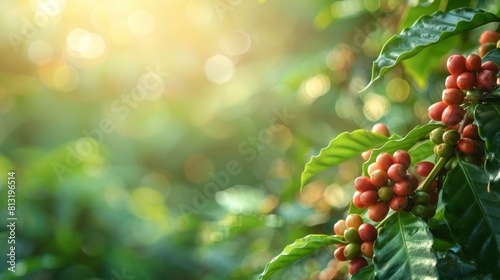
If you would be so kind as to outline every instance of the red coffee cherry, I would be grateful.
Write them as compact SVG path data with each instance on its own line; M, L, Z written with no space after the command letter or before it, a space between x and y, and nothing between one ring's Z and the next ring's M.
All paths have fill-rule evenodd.
M428 109L428 115L430 119L437 121L441 121L443 112L446 108L448 105L441 101L440 101L431 105Z
M387 172L381 169L377 169L371 173L371 177L370 177L372 185L373 185L376 187L381 187L386 185L388 179Z
M373 190L369 190L362 193L361 192L360 199L361 203L362 203L369 206L374 204L377 203L378 199L379 199L377 191Z
M389 179L393 181L393 182L397 182L406 179L406 173L407 169L402 164L398 163L394 163L388 170L387 174Z
M474 140L470 138L463 138L459 140L457 146L460 151L464 154L468 155L472 155L476 152L476 148Z
M423 177L427 177L434 167L435 165L434 163L426 161L422 161L424 162L420 162L415 165L415 170L418 175Z
M483 70L478 74L477 79L477 85L479 89L484 90L490 91L494 89L495 88L497 84L496 83L497 79L496 75L497 74L492 71L488 70Z
M378 233L377 229L371 224L367 223L365 223L361 225L358 230L358 233L360 237L363 241L373 242L377 239Z
M407 176L407 179L410 183L413 189L413 191L418 188L419 182L418 178L414 175L409 173Z
M479 44L482 45L486 43L496 43L500 38L499 34L496 31L492 30L486 30L482 32L479 38Z
M455 75L450 75L446 77L445 84L446 88L450 89L453 88L457 88L458 90L457 80L457 76Z
M345 246L345 245L338 248L334 251L334 254L335 258L339 261L347 261L347 260L344 255L344 252Z
M353 227L357 229L362 223L363 225L363 220L361 216L358 214L350 214L346 217L345 222L345 224L347 228L349 228Z
M390 208L395 211L398 212L403 210L407 207L408 203L408 199L407 197L399 196L394 196L391 200L389 204Z
M466 64L466 59L461 55L453 55L448 58L447 63L447 68L450 74L454 75L458 75L457 76L466 71L465 62Z
M334 224L334 231L336 235L343 235L345 230L346 230L345 220L343 219L342 219L338 221Z
M362 255L368 258L373 258L374 253L373 246L373 242L363 242L361 245L361 249L360 247L361 253Z
M470 138L475 140L479 140L480 139L478 131L478 126L475 124L468 124L463 128L462 135L463 138Z
M387 171L389 167L393 164L393 158L389 153L383 152L377 156L376 161L377 167L382 170Z
M354 206L360 209L364 209L368 207L368 205L363 204L360 199L361 192L357 191L356 191L353 196L353 198L352 202Z
M353 275L359 271L359 270L368 265L368 262L362 257L352 260L349 264L348 269L350 275Z
M442 101L447 105L460 105L464 100L465 96L463 92L461 90L457 89L444 89L442 93Z
M389 206L384 202L379 202L375 204L368 207L368 210L367 215L369 219L375 222L379 222L383 220L386 216L389 210Z
M473 89L476 84L476 77L473 73L469 72L464 72L458 76L457 79L457 86L462 90L469 90Z
M487 70L489 70L495 73L497 73L499 70L498 66L492 61L487 61L483 63L482 63L480 71Z
M403 180L395 183L393 187L393 191L396 196L405 196L410 195L413 191L414 189L411 183L407 180Z
M389 131L386 125L385 125L381 123L376 123L372 128L372 132L375 132L387 137L391 136L390 135Z
M362 192L369 190L376 190L376 188L371 182L371 181L370 177L364 176L358 176L354 181L354 186L357 191Z
M480 56L476 54L470 54L466 59L466 65L465 63L466 69L467 71L474 72L479 71L481 67L482 62Z
M403 150L397 150L393 155L393 161L394 163L398 163L402 165L407 169L408 169L411 163L411 158L408 152Z
M456 105L448 105L444 110L442 114L441 120L445 125L449 126L453 126L459 124L463 118L465 114L465 112L460 106Z

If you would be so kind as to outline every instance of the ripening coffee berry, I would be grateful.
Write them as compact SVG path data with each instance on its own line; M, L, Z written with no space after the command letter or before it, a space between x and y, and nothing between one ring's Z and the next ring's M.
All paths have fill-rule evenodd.
M487 70L489 70L495 73L496 73L500 70L499 69L497 65L497 64L492 61L487 61L483 63L482 63L480 71Z
M395 163L389 167L387 174L389 179L393 181L393 182L397 182L406 179L406 174L407 169L406 167L399 163Z
M335 258L339 261L347 261L347 260L344 255L344 252L345 246L345 245L338 248L334 251L334 254Z
M480 72L479 73L477 77L477 85L480 90L484 90L491 91L496 87L496 82L497 80L496 75L497 74L492 71L488 70L484 70Z
M372 128L372 132L375 132L387 137L391 136L390 135L389 131L386 125L385 125L381 123L376 123Z
M353 275L359 271L359 270L368 265L368 264L367 260L362 257L352 260L349 264L348 269L350 275Z
M393 187L393 191L396 196L405 196L410 195L413 191L414 189L411 183L407 180L402 180L397 182L396 182Z
M399 196L394 196L391 200L389 204L390 208L395 211L398 212L403 210L407 207L408 203L408 201L407 197Z
M361 244L363 241L360 237L358 233L358 229L353 227L348 227L344 232L344 238L350 243L356 243Z
M346 230L345 220L342 219L338 221L334 224L334 231L336 235L343 235L345 230Z
M460 151L461 152L466 155L472 155L475 153L476 149L475 142L473 139L469 138L463 138L459 140L457 146Z
M371 182L371 181L370 177L364 176L358 176L354 181L354 186L357 191L362 192L369 190L376 190L376 188Z
M350 214L346 217L345 222L345 224L347 228L353 227L357 229L362 223L363 225L363 220L361 216L358 214Z
M430 132L430 138L431 142L435 144L436 145L443 143L442 136L444 134L445 130L444 128L436 128Z
M463 118L465 114L465 112L460 106L456 105L448 105L444 110L442 114L441 120L445 125L450 126L458 125Z
M347 260L352 260L360 256L361 255L360 244L356 243L351 243L347 245L346 245L343 252L344 255Z
M466 58L461 55L452 55L448 58L447 63L447 68L450 74L454 75L458 75L457 76L466 71L465 62L466 64Z
M374 253L373 246L373 242L363 242L360 247L361 253L364 256L368 258L373 258Z
M394 163L398 163L404 166L406 170L407 169L408 169L411 163L411 158L408 152L403 150L398 150L394 152L393 157L393 161Z
M417 192L416 192L414 196L414 200L415 204L426 205L430 203L430 196L427 192L421 191Z
M482 62L480 56L476 54L469 54L469 55L466 59L466 70L471 72L475 72L480 70Z
M379 154L376 159L376 164L378 168L382 170L387 171L389 167L393 164L393 158L389 153L383 152Z
M456 130L449 130L445 132L442 137L445 144L452 145L456 145L458 141L461 137L460 133Z
M464 72L458 76L457 79L457 85L460 90L469 90L473 89L476 84L476 77L473 73L469 72Z
M479 90L469 90L468 92L467 90L466 96L467 100L472 103L476 103L480 100L481 96L481 92L480 94Z
M379 169L376 163L377 162L374 162L370 164L367 169L368 174L371 176L371 175L375 170Z
M454 89L447 89L443 90L442 95L442 100L445 104L450 105L460 105L464 100L465 96L463 92L461 90L452 88Z
M369 149L369 150L362 152L361 155L362 159L366 161L370 158L371 154L373 149Z
M463 128L462 135L463 138L470 138L475 140L479 140L480 139L478 131L478 126L475 124L468 124Z
M382 201L386 201L386 202L391 200L393 196L393 191L392 187L388 186L385 186L378 189L378 195L380 200Z
M413 191L416 190L419 184L419 182L418 178L414 175L410 173L407 175L407 179L410 183L413 189Z
M370 205L372 205L378 202L379 199L377 191L373 190L369 190L362 193L361 192L360 199L361 203L362 203L369 206Z
M428 115L430 119L437 121L441 121L443 112L447 107L448 105L441 101L439 101L429 106L428 111Z
M377 169L371 173L370 179L373 186L374 185L376 187L381 187L386 185L388 179L387 172L381 169Z
M435 147L435 153L439 156L445 158L447 158L454 154L455 148L454 146L443 143L436 146Z
M361 192L357 191L353 194L353 197L352 202L354 206L360 209L364 209L368 207L368 205L363 204L360 199Z
M377 230L373 225L368 223L365 223L361 225L358 230L358 234L363 241L374 242L377 238L378 234Z
M490 42L480 45L479 50L478 48L478 53L480 57L484 57L487 53L496 48L496 43Z
M454 75L449 75L445 80L445 87L449 89L454 88L458 89L458 86L456 81L458 76Z
M383 220L386 217L389 210L389 206L384 202L379 202L375 204L368 207L368 210L367 215L369 219L375 222L379 222Z
M479 38L479 44L481 45L487 43L496 43L500 38L499 34L496 31L492 30L486 30L482 32Z
M428 209L427 207L419 204L416 204L412 207L411 212L411 213L418 217L422 218L422 219L426 220L429 218L429 214Z
M423 177L427 177L434 167L435 166L434 163L426 161L424 161L417 163L415 166L415 171L418 175Z

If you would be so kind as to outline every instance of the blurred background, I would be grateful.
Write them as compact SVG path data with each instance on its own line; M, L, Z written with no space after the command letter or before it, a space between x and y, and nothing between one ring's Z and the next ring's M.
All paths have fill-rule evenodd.
M1 182L0 216L7 225L7 171L16 171L16 273L7 272L8 228L0 228L0 279L205 279L257 279L266 263L296 239L311 233L333 234L333 223L344 216L353 192L352 181L360 172L361 158L343 164L321 175L300 192L300 175L306 162L339 133L360 128L369 129L377 122L384 122L393 133L404 135L413 125L427 123L427 106L440 99L444 76L442 53L429 53L430 59L409 60L406 71L398 67L368 90L361 92L370 79L372 62L377 56L384 42L424 12L430 13L440 8L441 1L367 0L342 1L228 0L143 1L129 0L45 0L13 1L0 2L0 158ZM275 279L324 279L326 274L342 280L347 269L331 261L333 250L323 250L289 267ZM445 52L462 51L473 46L466 37L450 39ZM496 1L457 1L463 6L478 6L498 13Z

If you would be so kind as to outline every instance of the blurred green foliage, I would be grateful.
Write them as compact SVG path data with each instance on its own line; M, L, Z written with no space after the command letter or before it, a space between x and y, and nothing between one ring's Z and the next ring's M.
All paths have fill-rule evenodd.
M427 106L440 98L440 88L445 72L441 69L429 69L423 83L415 84L400 67L387 74L382 81L365 91L359 92L369 81L372 63L385 41L398 31L410 6L405 1L391 0L325 1L320 0L304 2L243 0L239 1L198 0L184 1L96 1L33 0L21 2L5 1L1 3L0 32L5 36L0 45L0 165L5 183L8 171L16 171L16 273L8 272L8 232L4 226L0 235L0 279L256 279L266 263L286 245L309 233L332 233L333 223L344 215L353 191L349 184L361 171L361 158L334 168L312 182L300 194L300 175L306 162L340 132L361 128L370 129L375 122L384 122L394 133L403 134L415 125L427 122ZM332 252L324 251L291 267L282 279L314 279L330 260ZM0 184L0 218L7 225L7 183ZM478 1L480 6L495 9L494 1Z

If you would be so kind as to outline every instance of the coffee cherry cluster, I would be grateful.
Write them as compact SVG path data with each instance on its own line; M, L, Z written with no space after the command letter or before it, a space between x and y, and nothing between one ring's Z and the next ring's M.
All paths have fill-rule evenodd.
M431 119L436 121L440 121L444 124L451 127L458 125L464 117L465 113L464 107L471 103L478 103L485 93L493 91L497 86L497 76L499 69L495 62L489 61L482 63L479 55L471 54L466 58L461 55L451 55L447 61L447 68L450 74L445 81L446 88L442 93L442 100L433 104L429 107L428 114Z
M407 172L411 162L411 158L407 151L399 150L392 155L383 151L378 155L375 162L368 166L368 172L369 176L360 176L355 179L354 184L356 191L353 197L353 205L361 209L368 208L368 216L372 221L379 222L385 218L390 208L395 211L402 211L408 206L408 198L415 190L418 186L418 181L415 176Z
M377 229L372 224L364 223L362 217L357 214L351 214L347 216L345 220L339 220L334 226L334 233L341 236L350 244L344 245L338 245L338 248L334 252L334 257L340 261L350 261L348 269L349 273L352 275L368 264L367 258L372 259L374 254L373 249L373 245L378 235Z
M461 133L454 129L446 130L443 128L437 128L430 132L430 140L435 144L434 153L440 157L448 158L458 151L460 152L464 161L480 165L484 162L484 142L480 139L477 124L472 123L463 126Z
M480 57L484 57L488 52L496 48L500 47L500 34L493 30L486 30L480 35L479 40L480 48L479 46L478 52Z

